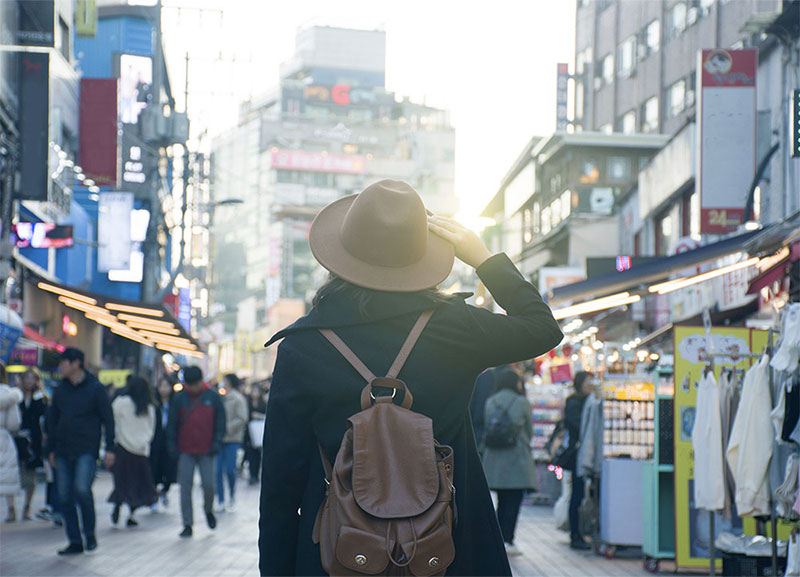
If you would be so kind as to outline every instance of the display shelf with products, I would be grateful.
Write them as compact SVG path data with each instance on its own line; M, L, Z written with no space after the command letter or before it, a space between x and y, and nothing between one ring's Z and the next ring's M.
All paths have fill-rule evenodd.
M630 376L620 377L608 375L603 381L604 447L605 458L623 457L635 459L652 459L655 440L655 388L653 382Z
M560 384L551 384L528 382L525 387L527 398L531 406L534 433L531 442L532 455L536 461L545 462L549 456L544 448L563 415L563 411L566 398L571 391L571 387Z

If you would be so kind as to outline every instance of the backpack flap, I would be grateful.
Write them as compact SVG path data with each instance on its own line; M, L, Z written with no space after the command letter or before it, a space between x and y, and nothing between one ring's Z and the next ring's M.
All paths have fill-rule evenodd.
M376 575L385 572L390 560L387 551L386 539L375 534L359 530L351 527L342 526L336 544L336 559L344 567L358 574Z
M378 403L371 408L350 417L353 434L353 456L352 489L356 502L362 510L378 518L387 519L411 517L421 514L432 506L439 493L439 479L431 418L389 403Z

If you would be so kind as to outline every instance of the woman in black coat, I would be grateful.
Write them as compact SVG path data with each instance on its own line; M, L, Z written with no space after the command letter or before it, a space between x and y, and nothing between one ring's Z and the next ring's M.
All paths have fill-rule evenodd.
M153 479L162 501L162 505L166 507L168 503L167 493L171 485L176 482L177 474L177 458L170 453L167 442L166 428L170 402L174 395L173 385L166 377L162 377L159 381L156 393L156 402L155 433L151 444L150 459Z
M564 423L567 430L570 446L575 448L570 453L569 461L563 468L572 471L571 492L569 510L570 540L570 547L574 549L587 550L591 547L585 542L584 537L581 533L579 523L579 508L584 496L585 479L579 477L576 464L577 458L577 449L580 445L581 433L581 424L583 408L588 395L588 390L590 373L582 371L576 374L573 381L574 391L566 400L564 412Z
M260 570L262 575L324 575L318 546L312 542L312 529L326 490L318 442L333 463L347 426L347 419L361 409L360 394L366 382L317 329L330 327L374 373L384 375L422 311L435 310L399 376L414 394L413 410L432 418L435 439L454 448L454 481L458 519L454 529L455 557L447 572L452 575L511 575L506 553L470 425L468 408L476 376L488 367L530 359L556 346L564 335L534 286L527 282L504 253L492 256L477 236L454 221L426 215L421 199L409 185L396 181L380 181L359 194L335 201L317 216L308 236L314 255L333 275L317 295L310 313L272 337L267 346L281 339L271 386L264 442L260 521ZM446 296L432 289L448 276L453 263L453 246L457 257L475 269L507 316L466 305L464 295Z

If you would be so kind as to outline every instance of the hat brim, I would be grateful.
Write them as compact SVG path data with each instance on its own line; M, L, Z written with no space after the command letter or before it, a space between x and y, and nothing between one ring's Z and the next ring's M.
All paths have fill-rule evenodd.
M350 195L337 200L323 208L312 223L309 233L309 242L312 253L316 259L324 268L350 283L369 289L399 292L412 292L435 287L447 278L452 269L454 260L454 246L428 230L426 252L422 258L411 265L400 267L392 267L375 265L356 258L345 249L341 241L340 234L341 225L349 208L358 195Z

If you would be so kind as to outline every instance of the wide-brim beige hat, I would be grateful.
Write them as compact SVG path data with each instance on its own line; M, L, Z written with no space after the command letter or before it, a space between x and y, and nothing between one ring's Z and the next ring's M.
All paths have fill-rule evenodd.
M437 286L450 274L454 260L454 246L428 230L427 213L420 195L407 182L392 180L381 180L369 186L360 193L341 198L326 206L313 221L309 234L309 242L313 255L323 267L348 282L363 287L382 291L413 292Z

